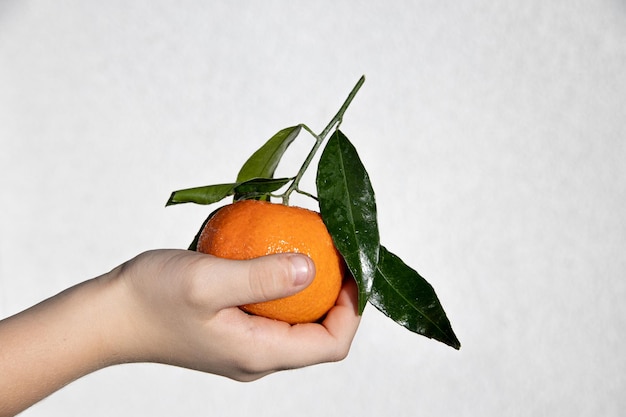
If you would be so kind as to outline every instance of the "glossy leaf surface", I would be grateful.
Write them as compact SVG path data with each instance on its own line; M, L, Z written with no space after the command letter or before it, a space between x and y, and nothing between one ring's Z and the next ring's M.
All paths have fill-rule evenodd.
M461 345L454 332L443 308L433 288L419 273L408 266L398 257L381 246L377 271L371 296L369 301L384 314L411 331L444 343L458 350Z
M171 195L166 204L166 206L185 203L210 204L217 202L228 196L233 194L236 183L228 183L197 187L174 191Z
M270 138L266 143L249 157L240 170L237 177L237 182L240 183L255 178L272 178L278 164L284 153L297 136L301 130L301 125L295 126L283 129Z
M247 195L251 195L255 196L273 192L279 189L292 179L286 178L275 179L273 178L255 178L239 183L233 183L204 186L175 191L171 195L165 206L186 203L193 203L206 205L215 203L229 196L236 194L243 198Z
M368 175L354 147L343 133L336 131L329 140L319 160L316 182L321 215L337 248L344 258L349 269L356 280L359 290L359 312L362 312L368 300L374 280L378 260L379 242L375 197Z
M291 181L291 178L254 178L238 184L235 188L235 193L244 198L260 194L270 193L279 189L290 181Z

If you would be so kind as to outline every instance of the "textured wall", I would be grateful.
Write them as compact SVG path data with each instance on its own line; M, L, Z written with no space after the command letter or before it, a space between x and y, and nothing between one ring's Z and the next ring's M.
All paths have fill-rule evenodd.
M447 416L558 415L617 416L626 408L626 358L623 353L626 312L626 213L626 6L619 1L488 2L417 1L217 2L187 1L1 1L0 11L0 316L8 316L77 282L101 274L145 249L186 246L208 211L205 207L163 207L172 189L232 180L248 154L279 129L301 122L321 131L361 74L368 77L341 127L358 149L376 187L382 242L427 277L437 290L463 346L460 351L409 333L368 306L349 357L343 362L273 375L246 385L210 375L158 365L129 365L106 369L79 380L26 412L24 416L327 415ZM309 143L303 139L281 171L293 173Z

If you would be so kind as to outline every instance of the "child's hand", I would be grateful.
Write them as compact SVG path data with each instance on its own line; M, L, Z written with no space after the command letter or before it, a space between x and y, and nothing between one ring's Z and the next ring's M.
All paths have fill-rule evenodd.
M347 279L335 306L321 324L302 324L292 326L286 323L249 315L236 306L288 296L304 289L313 279L314 267L310 259L302 255L289 254L268 256L247 261L226 260L195 252L180 250L158 250L144 253L112 272L123 286L126 295L124 306L127 320L116 344L124 349L117 354L129 361L146 361L170 364L217 374L244 381L254 380L275 371L342 359L347 355L360 320L356 310L356 285L352 279Z
M274 255L247 261L232 261L184 250L159 250L144 253L107 274L84 282L0 322L0 417L15 414L81 376L111 365L132 362L157 362L195 369L243 381L254 380L275 371L342 359L347 355L360 320L356 310L357 294L355 280L347 279L336 303L321 324L289 324L246 314L235 306L288 296L305 288L312 280L314 268L308 257L292 254Z

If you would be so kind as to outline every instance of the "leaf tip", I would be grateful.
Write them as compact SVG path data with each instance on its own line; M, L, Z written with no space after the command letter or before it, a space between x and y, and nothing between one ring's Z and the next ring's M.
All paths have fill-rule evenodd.
M447 344L456 350L460 350L461 346L461 344L457 337L454 334L454 340Z
M177 203L175 200L175 196L176 192L172 192L165 205L165 207L166 207L177 204Z

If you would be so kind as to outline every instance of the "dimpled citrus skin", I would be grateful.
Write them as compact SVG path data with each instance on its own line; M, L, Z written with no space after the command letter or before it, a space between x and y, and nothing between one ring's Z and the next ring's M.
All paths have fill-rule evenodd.
M295 295L275 300L241 306L243 310L253 314L287 322L292 324L318 321L334 305L341 287L345 268L341 256L336 249L319 213L299 207L254 200L244 200L223 207L208 221L200 235L197 247L197 251L229 259L249 259L271 254L293 252L305 254L313 260L316 270L315 278L307 288Z

